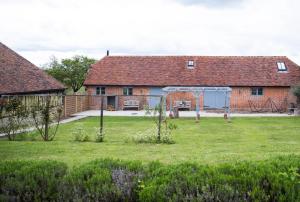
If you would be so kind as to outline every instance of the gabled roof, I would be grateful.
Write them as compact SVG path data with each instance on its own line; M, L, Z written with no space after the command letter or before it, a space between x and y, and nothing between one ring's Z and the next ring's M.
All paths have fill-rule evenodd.
M66 88L59 82L50 76L30 62L0 42L0 94L12 94L35 93L49 92L56 91L60 91Z
M300 82L300 70L299 66L286 57L240 56L106 56L90 68L86 79L84 85L123 85L164 86L291 86ZM277 62L284 62L289 71L286 72L278 72ZM189 60L193 60L195 66L192 70L187 68L187 64Z

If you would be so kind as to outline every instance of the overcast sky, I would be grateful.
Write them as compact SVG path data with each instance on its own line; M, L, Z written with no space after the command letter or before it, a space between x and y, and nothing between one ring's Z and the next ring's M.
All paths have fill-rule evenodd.
M36 65L47 63L52 55L61 58L70 57L77 54L85 55L99 59L103 57L109 48L111 55L286 55L300 65L300 0L294 0L101 0L0 0L0 41L13 49Z

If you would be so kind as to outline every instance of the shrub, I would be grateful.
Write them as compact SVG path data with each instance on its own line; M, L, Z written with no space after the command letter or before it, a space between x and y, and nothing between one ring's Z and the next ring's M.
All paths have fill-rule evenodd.
M135 136L132 137L132 141L136 143L155 143L170 144L174 144L175 142L173 139L172 134L173 130L176 130L178 126L172 123L168 123L167 121L164 121L161 128L160 139L157 138L158 130L157 126L151 127L153 128L148 128L147 130L138 132Z
M28 120L28 112L26 109L20 98L14 97L3 103L1 104L4 104L0 106L0 134L3 133L7 136L10 141L11 141L15 140L17 134L25 131L26 128L28 124L26 120L27 118Z
M287 156L263 162L244 162L211 166L206 166L193 163L184 163L176 165L164 165L157 162L153 162L143 166L140 162L131 162L107 159L94 161L75 168L68 172L65 164L52 161L47 162L43 161L35 161L25 162L21 161L11 162L0 162L0 201L212 201L265 201L269 202L278 201L285 201L292 202L300 201L300 156Z
M67 166L63 163L59 163L54 161L45 162L27 161L28 162L20 161L16 161L14 162L2 162L0 165L0 201L53 201L59 198L60 189L60 185L67 170Z
M73 129L72 133L74 137L75 142L76 141L83 142L89 141L90 139L89 135L88 135L82 125L78 125Z
M83 199L86 201L137 201L138 198L136 190L138 190L139 179L142 178L142 168L140 163L136 162L124 162L113 160L106 159L106 160L95 161L82 166L73 170L67 178L66 183L67 191L64 200L70 200L79 201Z
M293 87L293 93L296 97L300 97L300 84L297 86Z
M300 84L297 86L293 87L293 93L297 98L297 106L300 110Z
M102 131L102 133L100 133L100 128L99 127L95 127L96 136L95 141L98 142L104 142L105 131Z
M266 162L247 163L226 164L215 167L207 166L201 166L194 164L183 164L172 166L164 166L153 170L150 177L147 178L144 189L139 194L141 201L300 201L300 180L299 176L300 168L300 157L293 158L291 157L286 159L282 158Z
M177 129L177 125L168 121L169 120L165 117L165 113L162 110L162 103L160 103L153 109L152 110L149 106L145 106L145 114L146 116L150 116L153 121L154 122L156 127L155 128L156 131L153 131L153 128L151 128L145 132L139 133L133 138L133 141L137 143L157 143L170 144L174 144L175 142L172 137L172 132ZM160 128L160 132L158 132L159 127Z

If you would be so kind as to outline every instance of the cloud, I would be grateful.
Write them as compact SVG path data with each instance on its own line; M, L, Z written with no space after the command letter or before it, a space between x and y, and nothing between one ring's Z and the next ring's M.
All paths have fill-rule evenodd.
M237 5L243 2L243 0L174 0L184 5L200 5L210 7L217 7L232 6Z
M300 37L299 12L300 2L296 0L243 0L242 5L237 1L232 0L222 6L202 6L205 1L197 1L202 4L192 5L181 3L177 0L154 0L150 1L142 0L112 0L108 1L102 0L31 0L24 2L20 0L0 0L0 40L34 63L38 65L48 62L48 59L52 54L60 58L73 56L75 54L82 54L99 59L105 55L108 48L112 55L193 55L287 55L300 64L300 54L299 45Z

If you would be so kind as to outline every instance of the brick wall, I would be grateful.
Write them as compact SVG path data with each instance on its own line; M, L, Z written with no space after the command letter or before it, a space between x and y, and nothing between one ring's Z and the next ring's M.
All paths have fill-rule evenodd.
M125 100L139 100L140 104L139 108L141 109L148 103L147 99L148 100L147 96L144 96L149 94L149 88L143 87L134 87L133 90L133 96L123 96L123 87L119 87L109 86L110 87L106 87L105 92L107 96L116 96L116 104L117 102L116 110L122 110L123 108L123 104ZM101 104L101 96L97 96L96 93L96 87L87 87L87 91L88 95L93 95L91 96L90 97L89 104L89 108L92 109L99 109ZM107 106L107 97L105 97L104 100L104 107L106 110Z
M295 99L291 92L290 88L286 87L263 87L263 96L251 96L251 87L232 87L232 90L230 102L231 110L237 112L247 112L251 111L251 105L258 109L265 108L264 111L270 111L275 110L271 108L281 108L286 109L291 102L295 102ZM106 87L106 95L116 95L117 103L118 103L117 110L122 110L124 101L127 100L140 100L140 109L142 109L144 105L147 105L149 100L149 96L139 96L142 95L149 95L150 89L149 87L133 87L133 96L122 96L123 92L123 87ZM167 110L169 110L171 100L174 106L175 101L183 100L192 102L192 110L196 110L196 100L192 93L188 92L175 92L177 93L172 93L167 96ZM92 96L89 100L89 109L100 109L100 96ZM87 91L89 95L95 95L96 87L87 87ZM203 94L200 97L200 110L203 110L204 100ZM107 108L107 100L105 99L104 107ZM272 102L272 107L270 102Z
M251 95L251 88L247 87L233 87L232 89L231 100L230 100L232 111L251 111L251 107L252 105L252 110L256 108L257 109L262 109L266 111L271 111L276 109L274 108L287 109L288 106L290 102L293 102L293 97L291 93L290 92L290 88L284 87L264 87L263 90L263 95L261 96L255 96ZM274 106L271 106L271 102L272 104Z

